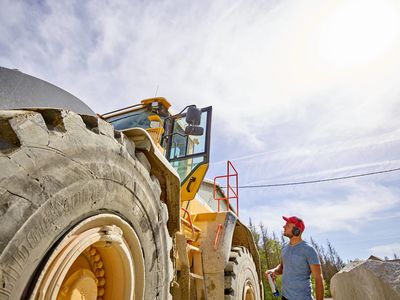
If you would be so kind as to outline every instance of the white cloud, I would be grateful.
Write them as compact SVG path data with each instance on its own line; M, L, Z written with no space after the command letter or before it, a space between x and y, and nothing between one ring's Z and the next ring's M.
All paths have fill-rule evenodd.
M272 151L257 152L247 155L229 158L235 165L239 172L240 185L253 185L282 183L330 178L355 175L381 171L399 168L400 164L397 153L394 149L400 148L400 132L396 130L388 134L384 134L379 137L373 136L346 142L339 142L332 145L318 144L296 148L290 147L283 149ZM398 177L399 171L364 177L363 180L375 182L388 181ZM211 168L212 172L217 173L223 172L226 161L225 159L211 164ZM334 184L342 184L338 182Z
M399 257L400 253L400 243L390 243L392 244L388 244L375 246L369 249L370 254L382 258L386 257L391 258L393 258L394 253L395 254Z
M277 130L289 134L278 139L274 145L290 142L300 146L322 138L324 140L347 139L355 135L371 134L372 130L386 122L399 93L399 69L400 59L397 55L399 48L399 33L391 26L399 12L398 7L390 0L379 6L372 0L362 4L367 11L360 15L357 9L361 4L356 1L351 5L330 1L307 0L300 3L288 1L275 5L258 3L221 1L196 3L146 2L117 1L112 3L94 1L80 2L49 2L42 6L7 3L1 7L18 7L12 17L21 21L17 36L3 35L0 41L4 44L14 43L18 45L9 57L1 59L0 63L29 72L50 80L83 98L97 111L104 112L153 95L158 85L160 94L168 96L180 108L190 101L203 105L214 104L215 121L229 133L227 139L235 143L250 142L253 148L261 151L269 143ZM334 20L344 12L353 23L349 24L356 40L366 35L362 28L351 28L371 15L377 20L372 38L378 39L391 29L385 40L385 48L374 54L374 59L339 71L326 64L326 56L332 47L324 50L319 44L329 45L320 38L338 39L341 35L330 31L338 29ZM13 26L13 18L4 18L2 24ZM345 62L349 53L344 50L338 60ZM297 128L296 132L287 132L288 128ZM33 10L35 18L28 16ZM372 45L378 42L368 40ZM388 56L386 50L394 55Z
M275 198L273 197L268 197L264 205L247 206L245 209L241 209L241 218L246 222L251 218L254 224L262 223L273 231L280 232L284 222L281 218L282 215L288 216L295 215L302 218L305 222L308 233L314 234L318 233L335 232L356 233L372 222L378 222L387 219L386 213L393 214L393 209L398 210L400 202L398 191L369 183L369 184L347 183L341 186L342 195L338 194L334 195L329 190L325 191L311 187L306 190L303 189L301 193L295 189L289 197L283 193Z
M400 24L395 8L398 4L394 1L364 0L354 0L352 1L342 1L339 5L339 9L328 17L323 23L321 27L320 48L321 53L328 64L333 68L340 68L369 63L376 58L380 58L384 55L388 55L387 51L397 42L400 29ZM354 12L357 11L356 23ZM371 21L378 19L379 22Z

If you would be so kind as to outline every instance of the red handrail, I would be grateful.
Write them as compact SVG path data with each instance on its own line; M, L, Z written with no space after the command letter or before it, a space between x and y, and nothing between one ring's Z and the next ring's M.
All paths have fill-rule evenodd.
M220 201L226 201L228 211L231 210L239 217L239 208L238 204L239 200L238 191L238 173L232 163L228 160L227 163L227 175L218 176L214 177L214 191L213 195L214 199L218 201L218 212L220 212ZM226 193L225 197L217 197L217 179L221 179L222 178L226 179ZM230 199L236 199L236 213L230 206ZM235 184L236 185L232 187L230 184L231 180L231 177L234 177Z
M195 230L191 219L191 215L190 215L189 211L182 207L181 208L188 216L188 220L192 233L192 239L194 239L195 235ZM184 217L181 218L185 219Z

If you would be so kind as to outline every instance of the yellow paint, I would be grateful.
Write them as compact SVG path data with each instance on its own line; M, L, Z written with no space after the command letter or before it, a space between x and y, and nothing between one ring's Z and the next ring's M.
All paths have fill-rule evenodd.
M131 226L119 217L109 214L100 214L84 220L72 229L69 235L61 240L56 250L50 257L41 271L42 275L31 296L32 299L81 300L118 299L144 299L144 280L145 270L141 244Z
M181 191L181 200L182 202L187 201L194 199L194 198L198 191L200 187L202 181L208 169L208 163L201 165L196 169L192 175L188 177L182 186ZM188 193L187 188L189 184L190 184L190 190ZM195 178L195 179L191 184L190 183L191 182L191 178Z
M74 299L78 300L83 299L88 300L92 299L94 300L103 293L104 295L105 276L104 265L100 255L95 247L88 247L84 252L80 254L68 271L63 282L57 300ZM99 276L100 271L103 275Z
M159 115L150 115L149 117L148 115L148 120L153 121L160 122L161 124L162 120Z
M194 215L196 222L211 222L216 220L217 218L218 217L222 219L226 218L226 212L216 213L218 212L211 212L209 213L200 213L196 215L196 214ZM223 217L220 217L221 216Z
M194 213L202 213L213 212L213 210L205 203L195 198L192 200L191 200L188 207L189 211L193 212ZM182 203L182 207L186 208L188 202L186 201Z
M75 272L70 276L68 278L64 284L58 296L58 300L70 299L71 300L79 300L83 299L88 300L96 300L98 295L97 280L95 276L91 271L84 269L80 269Z
M164 97L154 97L156 98L151 98L142 100L141 103L141 104L146 105L153 103L153 102L157 102L161 104L167 109L172 106L171 105Z
M146 131L148 132L152 139L154 143L158 146L159 146L161 139L163 132L164 134L164 129L162 127L158 127L156 128L147 128Z

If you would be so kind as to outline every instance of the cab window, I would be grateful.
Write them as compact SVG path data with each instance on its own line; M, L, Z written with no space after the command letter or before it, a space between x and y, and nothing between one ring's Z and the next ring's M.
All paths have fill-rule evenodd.
M185 129L188 125L185 120L185 115L178 116L173 120L172 129L168 143L168 146L166 155L171 164L177 171L180 177L182 184L191 173L197 167L209 161L209 147L211 115L211 107L202 109L200 127L204 128L204 134L200 136L186 135L185 133Z
M138 127L143 128L145 129L150 127L150 121L148 118L152 113L147 108L143 108L143 109L136 110L128 113L123 114L107 119L107 121L111 123L117 131L118 130L122 130L130 128Z

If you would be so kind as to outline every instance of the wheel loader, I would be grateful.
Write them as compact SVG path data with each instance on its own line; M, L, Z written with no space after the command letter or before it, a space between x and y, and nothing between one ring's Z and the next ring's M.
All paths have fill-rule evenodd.
M227 163L227 173L212 180L204 178L209 164L212 107L200 109L190 104L181 113L174 113L169 102L165 98L159 97L143 100L137 104L98 116L79 99L52 84L16 70L0 67L0 299L101 299L263 299L259 254L249 229L239 220L237 172L231 162Z

